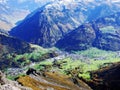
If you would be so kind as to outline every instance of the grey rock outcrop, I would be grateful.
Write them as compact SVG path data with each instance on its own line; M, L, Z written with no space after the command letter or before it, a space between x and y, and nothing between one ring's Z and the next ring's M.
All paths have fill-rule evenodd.
M5 75L6 74L3 74L0 70L0 90L33 90L30 88L21 86L21 85L17 83L19 82L8 80Z

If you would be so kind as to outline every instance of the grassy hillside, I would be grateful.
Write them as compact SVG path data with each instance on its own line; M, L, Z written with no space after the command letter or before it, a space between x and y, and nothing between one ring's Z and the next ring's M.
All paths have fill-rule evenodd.
M65 58L61 60L51 61L43 61L35 65L33 68L37 69L46 70L58 71L62 73L67 74L71 76L77 76L81 78L83 78L89 80L91 79L90 74L91 71L98 70L101 68L112 65L112 64L116 62L120 62L119 52L117 52L105 51L94 48L92 48L90 49L85 51L73 52L77 54L77 55L81 55L85 58L82 58L85 60L81 60L81 58L77 60L77 59L72 60L72 58L68 57Z
M21 68L28 65L32 64L34 62L39 62L44 60L50 58L57 56L57 55L54 51L54 49L45 49L41 47L35 45L31 45L31 46L34 50L30 53L19 54L13 53L4 54L0 59L0 69L3 70L7 69L8 68Z
M53 51L56 49L46 49L39 47L37 47L38 48L33 51L35 52L30 53L26 53L22 55L16 55L13 59L16 64L17 65L21 67L28 65L33 62L38 62L31 66L28 66L28 68L25 69L28 69L29 67L42 71L47 71L45 72L52 71L56 71L63 74L67 75L71 77L75 77L82 78L89 81L91 78L90 73L93 71L98 70L104 67L113 65L113 63L118 62L120 62L119 52L106 51L97 49L98 48L91 48L87 50L83 51L74 52L71 54L70 54L64 58L56 60L57 59L49 60L51 59L47 60L47 59L52 57L57 56ZM12 76L8 75L9 78L12 79L16 77L16 76ZM73 55L77 55L83 58L79 58ZM17 76L19 76L23 75L21 74ZM36 48L36 46L34 47Z

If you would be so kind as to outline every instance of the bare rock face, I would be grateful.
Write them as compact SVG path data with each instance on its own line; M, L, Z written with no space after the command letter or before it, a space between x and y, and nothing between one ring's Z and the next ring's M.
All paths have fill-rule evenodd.
M3 74L0 70L0 90L32 90L32 89L25 87L22 86L17 83L19 82L8 80L5 75L6 74Z
M9 80L6 79L4 74L0 71L0 85L4 85L5 83L9 83Z
M10 84L7 84L3 85L0 89L1 90L22 90L20 88L13 86Z

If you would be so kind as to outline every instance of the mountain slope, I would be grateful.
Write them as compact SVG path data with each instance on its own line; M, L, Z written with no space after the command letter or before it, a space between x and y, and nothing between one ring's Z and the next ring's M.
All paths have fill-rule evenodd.
M24 87L19 84L17 83L19 82L9 80L7 79L5 74L0 71L0 90L33 90L27 87Z
M15 38L2 34L0 34L0 54L13 53L21 54L26 52L30 52L31 50L30 45L27 43Z
M7 32L3 30L0 30L0 68L1 70L5 70L7 66L8 67L17 67L21 65L21 63L19 64L15 63L18 62L13 59L18 55L26 53L29 53L33 51L33 49L30 44L27 43L18 39L14 38L10 36L9 36ZM26 60L22 61L25 62L25 61Z
M115 13L120 7L113 3L109 3L112 5L110 5L103 1L97 1L91 2L87 1L83 2L84 1L69 0L71 1L65 0L67 1L62 0L58 0L50 3L38 9L26 17L23 22L14 28L10 31L10 34L16 37L31 43L37 44L44 47L49 47L54 46L55 43L62 37L67 33L76 28L82 24L86 22L88 22L92 20L96 20L97 18L112 14L113 13Z
M90 81L89 83L91 87L95 90L119 90L120 86L120 62L116 63L115 63L110 66L105 67L100 69L101 70L94 71L91 73L92 79L91 83Z
M120 19L120 13L118 12L119 13L102 18L99 19L95 21L93 21L90 23L85 24L81 26L77 29L76 30L71 32L68 34L63 38L57 42L56 46L59 48L61 48L65 50L83 50L93 46L94 47L96 47L100 49L109 50L115 51L120 50L120 32L119 27L120 23L119 25Z
M65 50L69 51L70 50L85 50L92 46L92 44L96 36L95 32L94 31L94 30L90 24L86 24L79 27L79 28L69 33L63 38L58 41L56 45L57 47L62 48Z
M55 72L48 72L44 71L46 72L42 71L44 72L40 71L37 71L33 69L29 69L27 72L28 75L21 77L19 77L17 81L23 85L24 86L26 86L32 88L34 90L46 90L44 89L50 90L48 89L52 90L50 89L55 90L91 90L91 88L86 84L82 81L78 79L76 79L76 84L74 81L75 78L74 77L72 82L72 78L68 77L70 76L59 74L61 73Z

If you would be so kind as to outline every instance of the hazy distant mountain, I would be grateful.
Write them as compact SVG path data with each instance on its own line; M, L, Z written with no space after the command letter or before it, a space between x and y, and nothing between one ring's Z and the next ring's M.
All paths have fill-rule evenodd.
M8 14L9 12L8 7L3 4L0 3L0 29L8 30L12 27L12 23L11 23L8 21L7 20L5 17L7 17L4 15L10 15L12 13Z
M69 51L74 50L83 50L87 49L91 47L96 47L100 49L109 50L115 51L120 50L120 28L119 30L120 26L120 13L115 13L117 14L112 15L102 18L99 19L95 21L90 22L92 23L87 23L81 26L75 30L69 33L63 38L57 42L56 46L59 48Z
M114 13L120 9L119 4L118 2L116 5L116 2L110 1L98 1L80 0L57 0L59 1L54 1L36 10L27 16L26 19L23 20L23 22L14 28L12 30L10 33L12 35L28 42L40 45L44 47L49 47L54 46L55 43L63 36L70 31L75 29L82 24L90 21L95 20L98 18L106 16L111 14Z
M6 4L4 4L0 3L0 29L9 30L14 26L15 26L15 23L19 20L23 19L29 12L28 10L16 10L12 7L10 7Z

